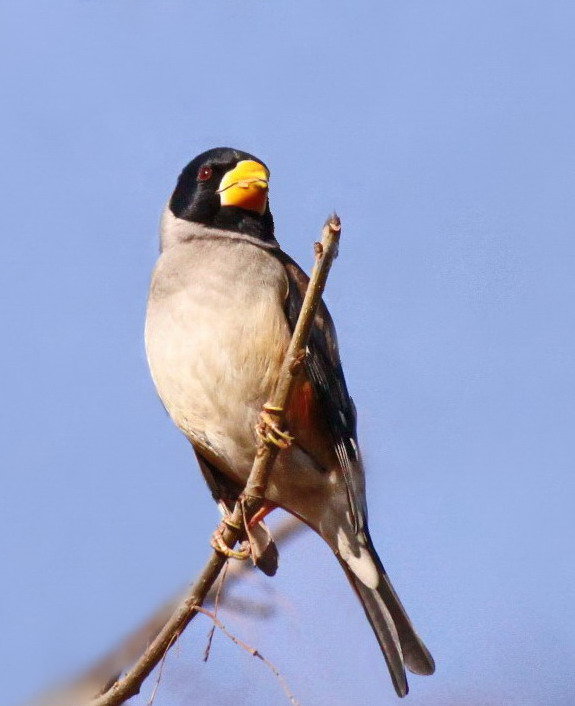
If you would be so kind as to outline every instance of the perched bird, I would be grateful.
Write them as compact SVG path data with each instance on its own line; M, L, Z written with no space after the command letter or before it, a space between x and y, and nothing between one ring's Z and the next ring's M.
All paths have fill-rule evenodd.
M257 445L257 428L262 407L269 399L298 316L308 279L302 270L277 244L268 198L269 169L256 157L232 148L216 148L199 155L184 168L164 212L161 225L161 253L152 277L146 321L146 349L151 372L158 393L172 419L193 445L201 469L218 504L230 512L249 475ZM256 563L268 574L276 572L277 552L262 517L274 507L284 508L315 530L333 550L361 602L383 652L398 696L408 694L405 667L416 674L432 674L435 662L414 629L373 546L367 526L364 473L356 436L356 414L342 371L334 326L326 307L322 303L314 321L306 355L285 411L287 426L294 441L284 443L271 472L264 511L254 520L250 538Z

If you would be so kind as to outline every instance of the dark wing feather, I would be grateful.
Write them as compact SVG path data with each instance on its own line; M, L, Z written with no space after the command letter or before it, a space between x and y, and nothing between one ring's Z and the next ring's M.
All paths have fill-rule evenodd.
M215 501L220 504L229 512L233 510L235 503L241 492L242 488L221 472L194 447L195 454L201 471Z
M363 478L357 475L362 473L357 442L355 406L348 392L340 360L334 323L323 301L321 301L310 335L305 363L306 378L312 383L315 396L318 402L340 467L346 484L355 530L359 531L364 524L366 511L363 489ZM281 250L279 256L287 272L289 284L289 291L285 306L286 317L293 332L297 321L309 279L300 267Z

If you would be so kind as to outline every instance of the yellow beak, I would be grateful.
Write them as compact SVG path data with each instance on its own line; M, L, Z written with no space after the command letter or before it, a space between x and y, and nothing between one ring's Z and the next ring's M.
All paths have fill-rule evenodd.
M263 165L251 160L242 160L231 170L226 173L220 183L217 193L220 193L221 206L234 206L262 214L265 212L267 203L268 184L269 174Z

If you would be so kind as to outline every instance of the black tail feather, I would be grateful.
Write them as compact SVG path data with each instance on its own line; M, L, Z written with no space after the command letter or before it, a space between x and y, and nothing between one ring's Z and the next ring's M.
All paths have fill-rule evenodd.
M421 675L432 675L435 670L435 664L433 658L423 642L416 632L385 570L368 533L366 535L370 554L379 571L380 577L380 583L377 590L392 617L398 633L406 667L413 673Z
M403 697L409 692L405 671L405 666L413 673L430 676L435 670L434 660L415 630L378 556L368 535L367 536L367 547L373 560L379 571L379 585L374 589L368 587L356 576L342 559L338 558L351 584L359 598L386 660L392 681L398 696Z
M386 661L393 684L398 696L402 697L408 694L408 685L405 672L403 656L399 638L394 622L383 601L376 590L366 587L347 566L344 561L340 559L341 564L353 588L358 596L378 641Z

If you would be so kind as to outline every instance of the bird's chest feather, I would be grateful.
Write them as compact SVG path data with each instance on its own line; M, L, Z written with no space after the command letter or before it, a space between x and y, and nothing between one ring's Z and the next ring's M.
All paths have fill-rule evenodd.
M270 394L289 341L290 333L283 311L283 305L287 291L287 278L282 264L268 252L247 243L221 242L200 239L170 248L161 256L153 276L146 327L146 346L153 377L161 399L177 425L195 442L202 439L226 455L238 452L229 445L245 446L248 456L253 453L253 427L259 410ZM246 421L238 428L238 418Z

